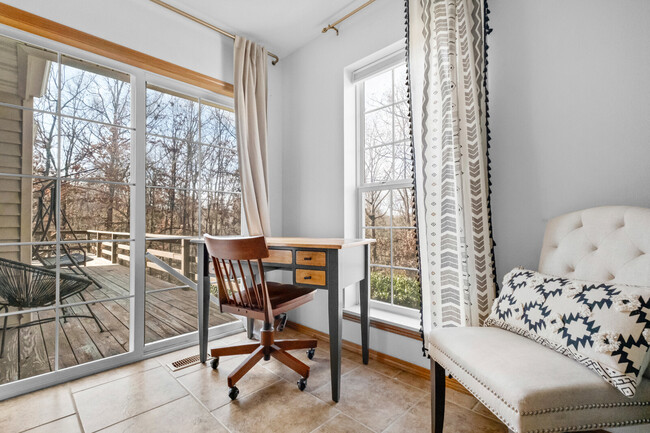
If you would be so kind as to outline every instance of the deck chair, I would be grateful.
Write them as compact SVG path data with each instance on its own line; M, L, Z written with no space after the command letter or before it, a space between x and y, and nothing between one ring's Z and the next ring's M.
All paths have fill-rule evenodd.
M45 196L56 197L56 180L45 180L43 185L36 195L37 202L36 209L33 220L33 229L32 236L34 240L42 242L47 241L47 234L52 228L56 219L56 200L45 201ZM76 274L81 275L90 281L99 288L103 288L101 284L84 270L81 266L92 260L87 254L85 249L79 246L75 246L70 244L62 244L60 247L62 253L59 258L59 263L61 267L66 267ZM47 269L52 269L56 267L57 257L50 254L44 254L40 245L33 246L33 257L37 260ZM61 228L66 227L70 232L73 238L77 240L77 234L70 223L63 209L60 210L60 218ZM49 194L45 193L49 190Z
M20 310L26 310L54 305L56 301L56 272L41 267L37 267L14 261L0 258L0 310L8 313L10 307ZM93 283L88 279L74 274L60 273L59 294L59 300L62 301L75 295L79 295L84 302L83 292ZM18 315L18 325L7 327L8 316L4 316L0 349L0 358L4 355L6 331L14 328L18 329L54 321L56 318L47 318L21 323L23 315ZM89 315L78 315L65 313L59 317L64 319L71 318L92 318L102 333L104 329L88 304L84 304L89 311ZM20 338L18 338L18 356L20 356Z

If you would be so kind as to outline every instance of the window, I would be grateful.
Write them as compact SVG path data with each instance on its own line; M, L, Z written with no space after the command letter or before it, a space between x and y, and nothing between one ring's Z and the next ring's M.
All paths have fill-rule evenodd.
M384 66L384 70L370 72L365 71L361 74L371 77L357 83L357 106L359 157L359 176L360 229L363 237L376 239L376 243L371 247L371 297L374 307L396 310L409 314L419 307L419 291L415 225L412 208L413 194L412 162L409 126L406 75L406 66L402 61L392 63L393 67L385 68L385 62L379 62Z

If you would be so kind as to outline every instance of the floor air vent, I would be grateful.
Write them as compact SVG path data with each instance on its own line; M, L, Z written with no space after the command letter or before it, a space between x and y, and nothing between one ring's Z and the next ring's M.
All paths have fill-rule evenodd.
M177 371L191 366L200 363L200 355L196 355L188 357L170 363L168 364L169 368L173 371Z

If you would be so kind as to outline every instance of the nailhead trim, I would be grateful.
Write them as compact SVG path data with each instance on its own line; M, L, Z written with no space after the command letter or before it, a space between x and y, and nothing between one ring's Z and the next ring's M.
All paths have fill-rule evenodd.
M525 433L551 433L558 432L575 431L579 431L587 429L593 430L594 429L599 429L605 427L621 427L626 426L643 424L650 423L650 418L646 418L642 419L629 421L617 422L602 423L594 424L587 424L579 426L563 427L558 427L551 429L544 429L530 430Z
M650 402L621 402L619 403L609 403L593 404L574 406L567 406L559 408L554 408L544 409L526 412L522 413L522 415L537 415L541 414L567 411L571 411L591 409L612 408L618 407L641 406L650 406Z
M455 361L450 355L431 342L429 344L444 355L461 370L475 380L517 414L521 416L527 416L570 411L607 408L639 406L650 406L650 402L627 402L605 403L558 407L521 412L494 391L474 375Z

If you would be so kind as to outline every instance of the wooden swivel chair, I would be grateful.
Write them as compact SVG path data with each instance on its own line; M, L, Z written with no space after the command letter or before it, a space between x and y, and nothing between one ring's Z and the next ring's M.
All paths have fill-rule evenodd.
M219 357L244 354L250 354L228 377L229 397L234 400L240 392L235 385L260 359L269 360L273 357L298 373L301 377L297 384L301 391L305 389L310 368L286 351L297 349L309 349L307 353L309 358L313 358L317 343L316 339L300 340L295 339L274 341L274 317L295 308L312 300L314 296L314 289L265 281L262 259L270 255L263 236L247 237L216 237L205 235L205 244L213 263L217 280L220 309L222 313L230 313L264 321L259 343L255 343L211 349L212 368L218 368ZM258 271L260 282L257 282L254 267Z

